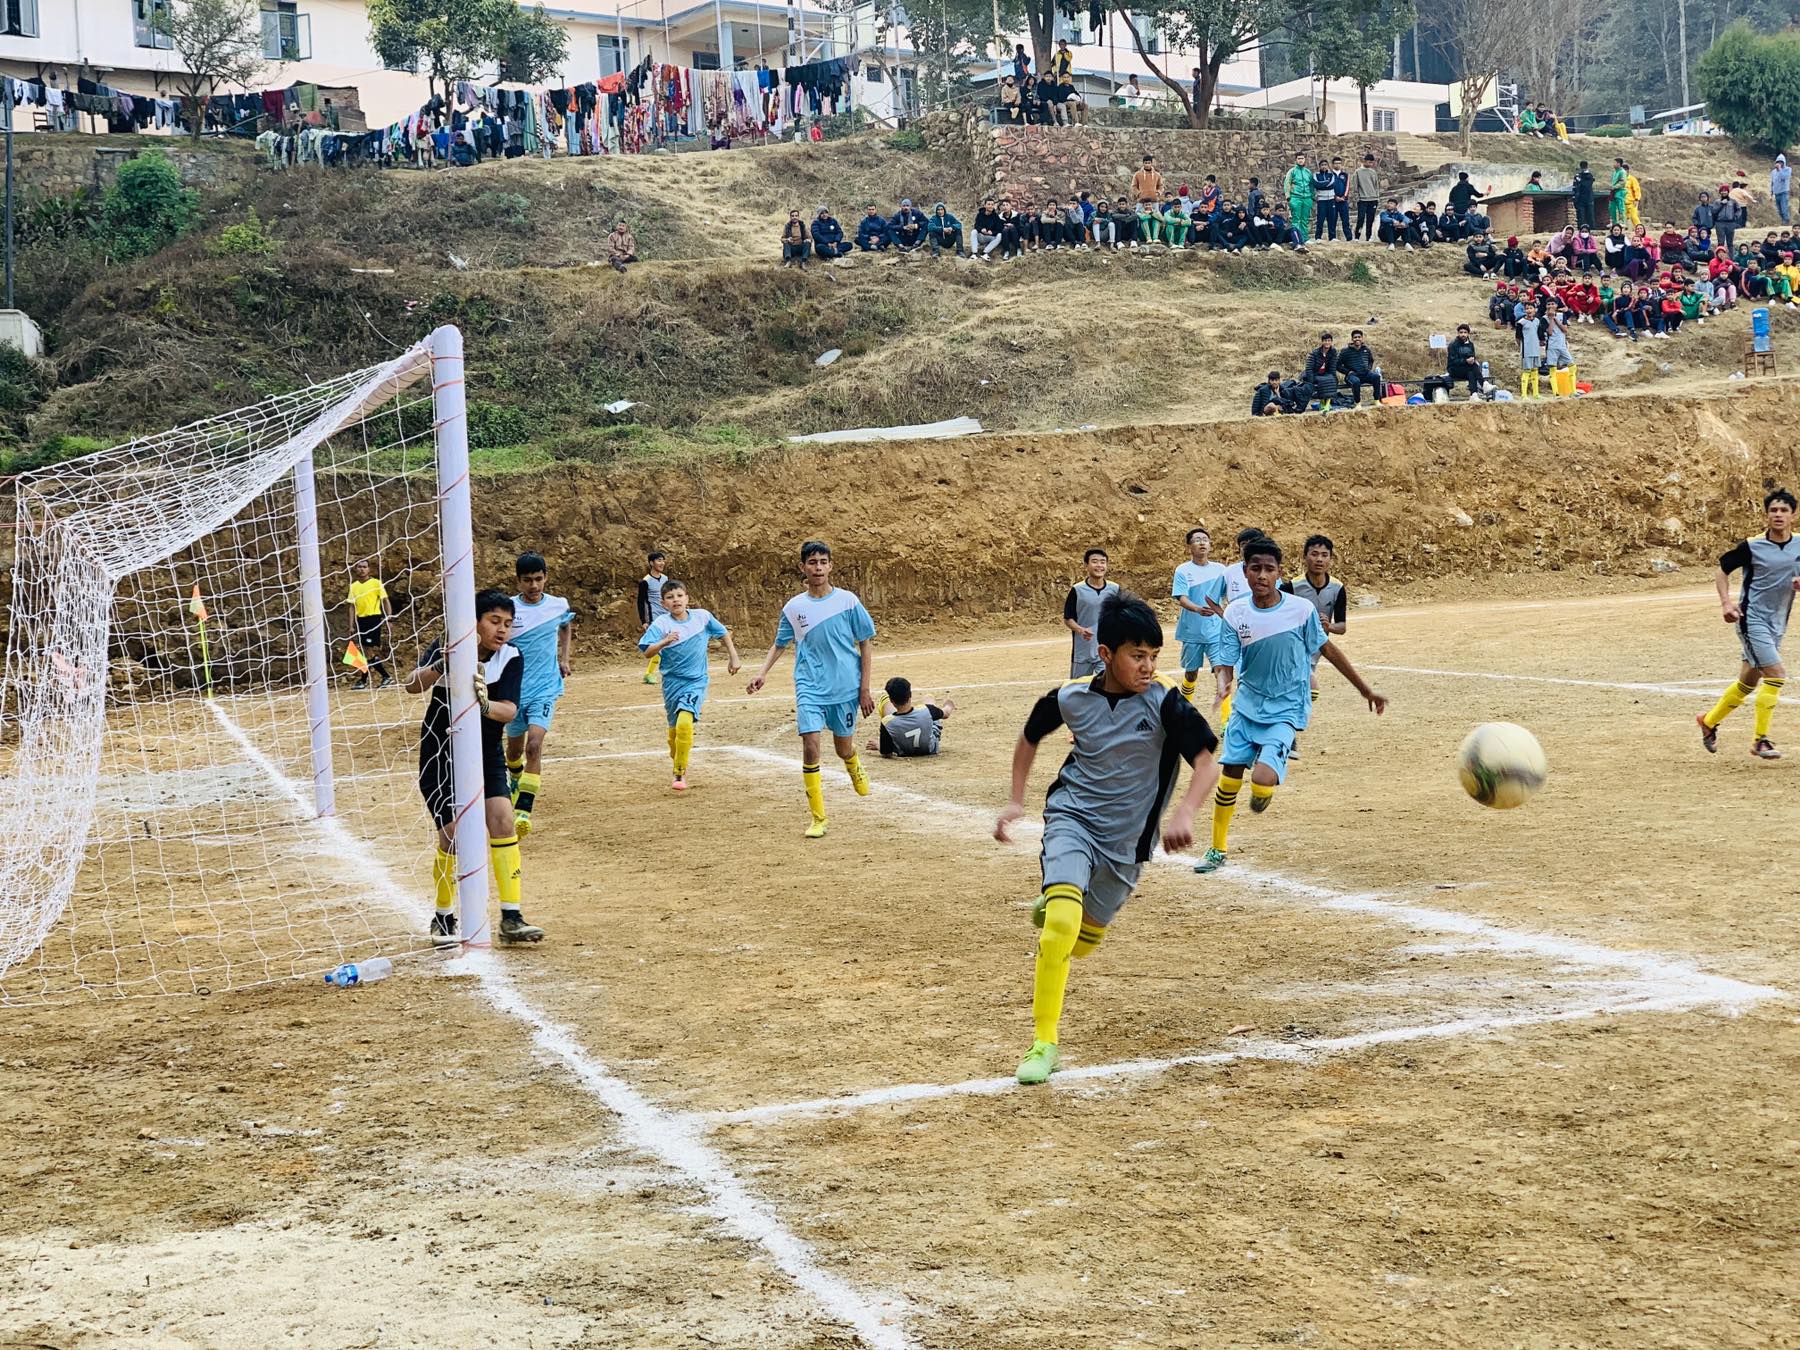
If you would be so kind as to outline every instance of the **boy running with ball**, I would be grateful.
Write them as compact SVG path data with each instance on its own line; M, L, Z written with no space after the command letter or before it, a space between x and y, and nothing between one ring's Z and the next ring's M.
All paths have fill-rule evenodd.
M1766 526L1764 535L1741 541L1721 558L1714 577L1723 619L1737 628L1743 662L1737 680L1726 689L1714 707L1698 718L1704 750L1716 754L1718 725L1754 692L1753 756L1768 761L1782 757L1769 737L1774 713L1786 677L1780 649L1796 592L1800 590L1800 543L1793 532L1797 498L1786 489L1775 489L1764 498ZM1730 573L1744 574L1738 600L1730 597Z
M573 613L566 599L546 593L547 563L541 554L526 551L517 558L515 570L520 591L514 600L514 617L510 640L520 653L523 671L516 715L507 727L507 763L518 832L522 839L532 833L532 815L541 787L542 751L566 677L571 673L570 654Z
M1308 724L1311 705L1309 690L1312 657L1319 652L1351 683L1379 716L1388 700L1365 682L1346 656L1327 639L1316 608L1311 602L1280 590L1282 553L1276 541L1265 537L1250 541L1244 548L1246 576L1251 595L1223 607L1218 660L1238 677L1234 711L1226 726L1214 806L1211 845L1194 871L1207 874L1217 870L1226 863L1229 826L1246 772L1253 764L1251 810L1259 813L1269 808L1276 786L1284 780L1294 739Z
M1014 751L1010 798L994 826L995 839L1008 842L1010 825L1025 814L1025 791L1040 741L1060 727L1069 727L1075 744L1046 795L1041 856L1042 888L1032 919L1042 930L1036 958L1033 1002L1034 1042L1016 1072L1020 1084L1043 1084L1059 1067L1058 1031L1071 960L1091 954L1133 890L1155 844L1159 822L1184 758L1194 769L1188 788L1162 831L1163 846L1172 853L1188 846L1194 838L1194 816L1215 781L1212 753L1219 742L1205 720L1155 667L1164 634L1153 610L1136 595L1109 597L1098 616L1096 637L1103 669L1091 678L1070 681L1037 700Z
M1217 638L1219 619L1207 610L1205 602L1223 597L1226 568L1210 560L1211 538L1205 527L1194 527L1185 536L1191 557L1176 567L1171 589L1180 611L1174 636L1180 645L1183 672L1182 695L1191 702L1194 698L1199 674Z
M541 941L545 931L525 921L521 911L521 857L502 746L502 728L516 714L522 670L520 652L508 644L515 605L502 590L488 589L475 596L477 663L475 681L476 706L480 709L485 821L490 843L490 858L503 911L498 936L503 945ZM441 643L432 643L405 684L407 693L431 692L427 710L421 725L418 785L438 836L433 869L435 908L429 931L434 947L458 946L456 902L457 861L453 831L457 811L450 739L450 700L443 679L447 661Z
M853 739L858 712L869 717L876 710L871 688L873 620L855 593L831 586L832 555L828 544L812 539L801 545L801 564L808 588L784 605L774 641L760 670L746 688L751 696L763 689L768 674L790 644L795 648L796 719L803 750L803 781L811 819L804 836L814 839L825 836L827 823L820 773L821 734L828 729L856 793L866 797L871 789Z
M742 665L729 630L705 609L691 608L685 585L671 578L666 581L661 591L667 614L653 621L637 645L654 660L662 659L662 691L668 723L668 739L674 774L672 791L686 791L686 776L697 722L709 687L709 643L714 637L724 640L731 675L739 673Z

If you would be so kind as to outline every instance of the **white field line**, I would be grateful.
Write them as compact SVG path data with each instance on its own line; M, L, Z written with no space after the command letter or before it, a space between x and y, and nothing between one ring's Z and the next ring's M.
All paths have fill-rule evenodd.
M872 1298L820 1266L811 1247L785 1227L770 1206L754 1195L704 1140L704 1126L695 1116L658 1107L587 1052L566 1027L549 1020L530 1003L491 953L471 952L448 964L447 970L473 974L491 1007L526 1024L535 1045L561 1062L596 1101L615 1116L627 1141L707 1196L706 1211L734 1236L759 1245L793 1282L812 1297L830 1318L847 1326L872 1350L907 1350L914 1342L896 1322L896 1312L883 1312ZM380 898L416 914L379 855L335 818L314 818L310 796L261 752L217 703L210 705L222 727L246 755L330 842L337 856L356 859L363 878Z
M1707 973L1691 961L1649 952L1618 949L1554 934L1507 928L1468 914L1398 901L1379 891L1351 893L1269 872L1233 866L1213 879L1278 893L1326 911L1361 914L1407 928L1466 939L1471 949L1539 960L1559 967L1627 974L1630 992L1573 1007L1518 1014L1466 1016L1439 1022L1366 1031L1297 1044L1258 1042L1229 1051L1078 1067L1061 1072L1053 1082L1154 1074L1185 1065L1220 1064L1243 1060L1296 1060L1408 1041L1494 1034L1511 1028L1637 1012L1677 1012L1711 1008L1734 1015L1761 1001L1786 997L1784 991ZM1017 1087L1013 1079L996 1077L951 1084L907 1084L846 1096L712 1113L702 1118L712 1126L952 1096L994 1094ZM990 826L989 812L876 780L871 791L897 799L963 829ZM755 747L733 745L713 748L790 772L799 767L799 760ZM1194 857L1157 853L1152 863L1192 870ZM1036 832L1020 821L1018 833Z

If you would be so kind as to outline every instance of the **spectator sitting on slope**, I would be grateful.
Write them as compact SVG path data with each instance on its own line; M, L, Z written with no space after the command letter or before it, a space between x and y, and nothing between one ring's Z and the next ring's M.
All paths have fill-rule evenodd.
M875 205L871 204L866 208L865 216L859 221L855 245L862 251L885 251L893 241L888 221L880 215Z

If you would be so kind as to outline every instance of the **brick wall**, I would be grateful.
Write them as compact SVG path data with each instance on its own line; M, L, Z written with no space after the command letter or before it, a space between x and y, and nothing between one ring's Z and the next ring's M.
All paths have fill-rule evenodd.
M1145 153L1153 154L1171 189L1187 182L1196 191L1205 174L1213 173L1228 196L1241 200L1248 176L1260 176L1265 190L1275 191L1296 153L1305 153L1311 163L1319 154L1342 156L1347 173L1360 165L1363 154L1373 150L1384 186L1405 177L1391 141L1379 136L1334 136L1302 130L1178 130L1087 127L1000 127L988 129L989 182L995 195L1039 202L1050 196L1066 197L1080 189L1111 197L1127 191Z

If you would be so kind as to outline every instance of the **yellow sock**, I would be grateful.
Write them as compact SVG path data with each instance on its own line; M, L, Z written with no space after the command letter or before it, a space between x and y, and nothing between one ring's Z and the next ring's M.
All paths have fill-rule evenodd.
M519 909L522 888L521 855L517 834L505 838L490 840L490 858L502 909Z
M1089 955L1103 940L1106 932L1105 926L1093 924L1084 917L1081 923L1077 939L1072 952L1073 959L1082 959Z
M533 811L536 797L541 792L541 775L527 772L521 775L517 791L514 797L514 806L516 812L528 815Z
M660 662L662 653L659 652L649 658L645 673L647 679L655 676L660 666Z
M1231 709L1231 695L1227 694L1223 700L1220 707L1220 716L1221 726L1229 720Z
M1079 937L1083 914L1080 889L1066 883L1045 887L1045 923L1039 940L1034 975L1033 1011L1036 1040L1056 1043L1069 971L1069 961Z
M439 850L435 852L433 863L433 880L436 911L440 913L453 911L455 903L456 855Z
M1222 775L1219 779L1215 790L1213 814L1211 846L1221 852L1227 851L1229 827L1243 783L1242 778L1230 778Z
M1712 709L1703 718L1708 727L1716 727L1734 710L1743 703L1752 691L1739 682L1734 680L1726 689Z
M684 710L678 714L673 733L674 746L673 751L674 769L677 776L684 776L689 762L694 739L695 724L692 713Z
M673 763L676 753L676 728L671 724L667 729L667 740L670 757Z
M814 820L821 821L826 818L819 764L803 764L803 780L810 812Z
M1184 676L1181 685L1181 694L1183 698L1191 702L1196 690L1196 680Z
M1319 697L1319 691L1316 686L1309 689L1310 702L1315 705Z
M1785 678L1765 677L1757 690L1754 705L1754 736L1759 739L1767 738L1780 693L1785 684Z
M1275 793L1275 785L1268 785L1252 782L1251 787L1253 802L1261 802L1266 803Z

